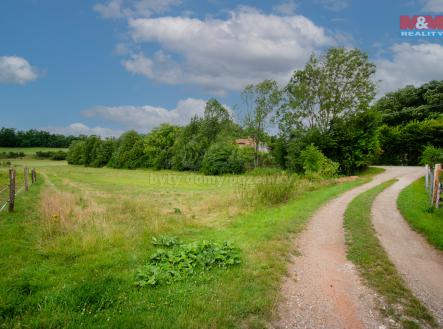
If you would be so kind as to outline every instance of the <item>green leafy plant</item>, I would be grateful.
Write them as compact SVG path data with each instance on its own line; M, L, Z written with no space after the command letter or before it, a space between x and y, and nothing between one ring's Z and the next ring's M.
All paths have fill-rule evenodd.
M239 148L228 141L224 141L212 144L205 155L202 164L202 170L204 174L209 175L234 174L242 173L244 170L244 163L241 157L239 152Z
M311 176L315 176L317 175L321 177L327 178L335 176L338 172L339 164L333 161L328 158L315 146L311 144L302 151L300 156L302 161L304 170L306 175Z
M174 236L160 235L162 236L152 238L152 244L157 246L172 247L179 244L179 240L175 237Z
M149 286L153 287L158 285L171 284L177 281L183 280L184 278L216 268L227 268L235 265L240 264L239 250L235 248L228 242L224 242L221 244L204 240L187 244L177 245L173 248L168 250L162 249L158 249L150 258L147 264L139 268L136 273L136 286L140 287ZM160 238L155 240L166 242Z

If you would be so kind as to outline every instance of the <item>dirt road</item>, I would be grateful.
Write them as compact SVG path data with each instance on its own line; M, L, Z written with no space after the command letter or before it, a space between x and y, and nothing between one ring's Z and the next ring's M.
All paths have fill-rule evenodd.
M284 281L281 294L284 298L278 307L279 320L272 324L277 328L326 328L330 329L339 328L383 328L383 323L376 310L373 293L362 284L352 263L346 259L346 254L343 224L343 215L350 201L359 194L385 181L395 178L409 177L414 180L417 176L417 168L405 167L383 167L387 170L376 177L370 182L347 192L323 206L311 219L306 229L294 243L302 256L293 256L288 271L289 275Z
M405 221L398 210L396 201L401 190L423 175L423 168L418 168L413 174L401 177L398 182L394 184L380 194L376 199L373 205L372 214L373 223L378 235L379 240L400 273L415 296L423 302L433 314L439 323L439 327L443 328L443 253L436 250L427 243L423 237L411 229Z

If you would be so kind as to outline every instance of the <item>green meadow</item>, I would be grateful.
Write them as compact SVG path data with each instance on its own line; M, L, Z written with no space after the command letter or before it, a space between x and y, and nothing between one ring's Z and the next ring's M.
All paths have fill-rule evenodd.
M367 177L349 181L323 180L312 181L298 177L294 181L294 190L289 201L270 206L258 203L251 204L250 200L260 176L205 176L195 173L167 171L101 169L69 166L64 162L29 159L11 161L19 174L26 165L37 169L38 181L28 192L17 195L15 212L11 213L4 211L0 213L0 327L83 328L264 328L270 320L279 297L279 285L285 273L288 256L294 251L291 242L295 234L301 231L308 219L317 208L328 200L368 179ZM152 260L152 255L164 247L153 244L153 238L165 237L186 244L208 242L221 244L228 241L239 254L240 264L195 271L190 275L169 284L148 285L141 287L136 284L137 271ZM7 168L2 167L0 177L6 178Z

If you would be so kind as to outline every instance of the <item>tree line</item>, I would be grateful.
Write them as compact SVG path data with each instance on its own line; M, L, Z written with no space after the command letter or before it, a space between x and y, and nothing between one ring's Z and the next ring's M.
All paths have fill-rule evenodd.
M86 139L73 142L68 152L67 160L71 164L77 164L94 167L108 166L115 168L125 168L129 169L142 168L168 169L198 171L208 174L240 173L252 166L254 155L251 149L241 149L232 142L245 134L244 129L233 120L230 112L218 101L212 98L206 104L203 117L194 117L188 125L181 127L168 124L162 124L144 136L132 130L124 133L117 139L112 138L102 139L96 136L90 136Z
M60 134L52 134L46 131L32 129L25 131L17 131L16 129L4 127L0 129L0 147L45 147L64 148L68 148L74 140L86 138L86 136L81 137L71 136L67 136Z
M129 131L116 138L103 139L93 136L73 141L70 147L67 158L69 163L95 167L107 166L115 168L147 168L198 171L208 174L240 173L256 167L272 167L297 172L321 172L325 175L332 175L336 173L351 174L373 164L417 165L426 146L433 146L440 153L443 139L443 81L432 81L419 87L409 86L387 94L376 101L375 65L369 61L366 54L357 49L331 48L322 56L312 55L303 69L296 70L287 84L281 88L273 79L246 86L241 94L243 114L242 120L238 123L233 120L231 112L215 99L211 99L206 103L203 117L194 117L185 127L164 124L145 134ZM251 147L239 147L234 140L247 137L253 140ZM268 145L269 152L262 152L260 145Z

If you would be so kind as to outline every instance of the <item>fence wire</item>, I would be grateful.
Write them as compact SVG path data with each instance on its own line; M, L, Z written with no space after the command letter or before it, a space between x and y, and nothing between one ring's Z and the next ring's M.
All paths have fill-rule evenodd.
M15 192L15 196L16 196L23 190L25 186L23 185L19 186L16 186ZM5 202L4 203L0 202L0 212L4 210L6 206L9 202L9 194L8 196L8 200ZM0 190L0 193L4 191L10 187L8 186L7 185L4 189Z

